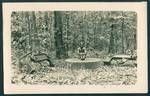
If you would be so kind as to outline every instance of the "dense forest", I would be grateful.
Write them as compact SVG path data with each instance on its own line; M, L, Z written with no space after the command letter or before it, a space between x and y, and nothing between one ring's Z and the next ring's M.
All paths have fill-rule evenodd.
M135 12L127 11L18 11L14 11L11 15L11 37L12 59L13 63L21 57L31 52L41 51L47 54L51 59L53 63L57 60L60 60L68 58L76 57L77 49L82 42L84 47L86 47L87 53L87 57L94 57L101 58L106 57L112 54L131 54L136 53L137 45L136 38L137 40L137 15Z
M42 49L49 53L56 51L56 57L59 58L64 58L68 57L68 53L71 52L75 52L80 43L78 42L84 42L84 47L85 45L88 50L90 49L94 50L103 51L107 53L114 53L112 54L124 53L124 54L129 50L136 50L136 30L137 24L136 26L137 21L136 17L136 13L132 12L103 12L91 11L93 12L85 11L81 12L75 11L72 12L68 11L59 12L55 11L56 12L13 12L11 16L12 22L11 21L12 27L12 48L13 48L18 52L26 53L33 50Z

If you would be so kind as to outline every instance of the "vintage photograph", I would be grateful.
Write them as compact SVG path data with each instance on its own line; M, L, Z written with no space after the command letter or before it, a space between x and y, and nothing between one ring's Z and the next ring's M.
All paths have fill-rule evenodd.
M11 79L11 83L16 84L38 84L61 85L78 85L82 84L95 85L131 85L136 83L137 79L137 67L138 65L136 61L137 55L136 56L137 45L136 41L137 29L137 16L136 12L126 11L128 12L122 11L30 11L13 11L11 14L11 60L13 75Z
M147 90L147 26L146 3L108 3L60 3L32 4L28 3L22 4L10 4L5 3L3 7L4 32L3 33L4 40L3 44L4 54L4 92L9 94L10 93L18 94L19 93L83 93L111 93L115 92L118 93L129 92L131 93L146 92Z

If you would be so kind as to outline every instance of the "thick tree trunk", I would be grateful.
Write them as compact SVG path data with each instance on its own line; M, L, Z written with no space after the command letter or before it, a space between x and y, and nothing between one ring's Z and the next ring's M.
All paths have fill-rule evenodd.
M56 58L61 59L62 58L66 58L66 50L64 45L62 33L63 33L62 30L63 32L62 27L63 27L62 24L62 18L61 14L62 16L61 12L55 11L54 13L55 25L54 23L55 31L54 37L55 39L56 55Z
M49 18L51 17L48 17L48 12L45 12L44 17L44 22L45 26L44 31L46 35L47 33L47 36L45 37L47 37L49 42L45 42L44 44L46 48L47 46L46 51L46 52L50 53L51 47L52 47L51 42L51 31L50 26L51 28L50 24L53 22L50 22Z
M38 40L37 32L36 23L36 19L35 12L31 12L31 14L32 18L30 22L31 22L31 27L30 25L31 31L30 29L31 35L29 35L33 37L31 37L32 39L31 38L32 45L31 43L32 47L31 46L32 50L33 51L37 50L37 45L40 43L36 40Z
M110 26L112 27L112 30L110 34L110 40L109 49L109 53L114 53L114 33L113 35L114 28L113 30L114 26L115 25Z
M69 29L69 18L70 20L68 13L67 16L67 33L66 31L67 39L66 50L66 54L68 58L69 45L68 41L69 42L68 36L69 38L68 34L70 30Z

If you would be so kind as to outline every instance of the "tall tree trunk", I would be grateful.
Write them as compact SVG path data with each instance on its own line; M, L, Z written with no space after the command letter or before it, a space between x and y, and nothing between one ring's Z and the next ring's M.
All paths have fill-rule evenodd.
M124 26L124 16L123 18L124 15L122 11L122 18L123 16L122 21L122 53L124 53L124 32L123 34L124 30L123 28Z
M55 40L56 54L56 58L61 59L62 58L66 58L66 50L64 45L62 33L63 33L62 30L63 32L62 28L63 30L62 26L63 28L62 23L62 18L61 14L62 16L61 12L55 11L54 12L54 18L55 22L54 26L55 28L55 32L54 36Z
M29 34L28 32L29 36L29 44L30 46L29 51L32 51L32 47L33 49L32 44L32 30L31 17L31 13L29 12L27 13L28 17L28 28Z
M28 40L28 47L29 47L28 51L31 51L31 26L30 21L29 12L26 12L26 16L25 14L27 21L27 28Z
M72 49L74 54L75 51L77 46L75 45L77 44L76 41L77 37L75 31L73 34L73 40Z
M94 35L93 33L94 37L93 35L94 43L94 49L96 49L96 24L94 24Z
M110 34L110 40L109 49L109 53L114 53L114 34L113 33L114 29L114 25L111 26L112 30Z
M46 38L48 39L49 42L46 42L46 44L45 44L47 48L46 48L46 52L50 53L50 50L51 50L51 30L50 27L51 27L50 24L51 23L49 19L50 17L48 16L48 12L45 12L44 16L45 28L44 28L45 34L47 34ZM47 43L49 43L47 44ZM49 22L50 22L50 23Z
M134 50L138 49L137 48L137 43L136 34L134 32L134 40L133 38L134 44L133 43L134 46Z
M68 58L69 45L68 41L69 42L68 36L69 30L69 18L70 20L68 13L66 16L68 17L66 18L67 20L66 24L67 22L67 30L66 35L67 39L66 50L66 54Z
M33 35L32 44L33 42L32 46L33 44L32 49L34 51L36 51L38 48L39 43L38 38L37 30L36 25L36 19L35 12L32 12L32 24L31 28L32 28Z

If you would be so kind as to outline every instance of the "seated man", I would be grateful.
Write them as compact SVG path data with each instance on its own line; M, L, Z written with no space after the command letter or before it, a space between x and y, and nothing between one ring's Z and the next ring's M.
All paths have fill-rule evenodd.
M79 47L78 49L79 59L84 60L85 60L86 56L86 48L84 47Z

